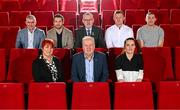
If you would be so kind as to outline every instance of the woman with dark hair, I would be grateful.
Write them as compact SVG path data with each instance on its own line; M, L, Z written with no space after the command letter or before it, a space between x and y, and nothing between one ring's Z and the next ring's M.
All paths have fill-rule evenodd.
M123 53L116 58L115 63L115 70L117 78L118 81L121 82L141 82L143 78L143 63L142 56L140 54L136 54L135 51L136 46L135 43L135 39L133 38L129 38L125 40L124 45Z
M42 42L42 54L37 57L39 58L36 58L33 62L32 66L32 70L33 74L32 73L35 82L60 82L64 81L64 76L62 70L60 61L56 57L52 55L54 47L54 41L51 39L44 39Z

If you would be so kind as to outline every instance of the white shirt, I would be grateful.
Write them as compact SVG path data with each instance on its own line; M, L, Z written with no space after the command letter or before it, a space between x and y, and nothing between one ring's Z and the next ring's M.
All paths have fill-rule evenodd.
M28 28L28 47L26 48L34 48L33 44L34 38L34 32L36 28L34 28L34 29L31 33Z
M135 71L122 71L122 69L118 69L120 70L115 70L116 72L117 80L121 80L121 79L125 81L126 82L136 82L137 79L143 79L143 74L144 76L143 70Z
M90 34L91 36L92 28L88 28L90 29L86 28L86 33L88 36L88 29L90 32Z
M132 28L129 27L123 24L120 28L115 25L113 25L107 29L105 35L105 39L107 47L107 48L118 47L124 47L124 42L127 38L134 37L133 31Z

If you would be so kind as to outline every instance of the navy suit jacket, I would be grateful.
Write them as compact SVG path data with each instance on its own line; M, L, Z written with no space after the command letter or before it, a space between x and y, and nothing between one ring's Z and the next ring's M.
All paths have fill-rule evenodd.
M94 63L94 82L105 82L108 78L108 69L106 55L103 53L98 52L94 52L94 59L93 57ZM82 52L80 53L78 53L73 56L72 65L72 67L71 80L75 82L86 82L86 75L85 64L85 60L84 53Z

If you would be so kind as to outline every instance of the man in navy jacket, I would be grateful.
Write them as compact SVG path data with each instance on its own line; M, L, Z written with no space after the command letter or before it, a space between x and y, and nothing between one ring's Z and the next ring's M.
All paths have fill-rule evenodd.
M72 81L77 82L105 82L108 78L108 69L106 55L103 53L99 52L95 52L95 42L94 38L89 36L85 36L82 40L82 42L83 52L78 53L73 56L72 65L72 70L71 77Z

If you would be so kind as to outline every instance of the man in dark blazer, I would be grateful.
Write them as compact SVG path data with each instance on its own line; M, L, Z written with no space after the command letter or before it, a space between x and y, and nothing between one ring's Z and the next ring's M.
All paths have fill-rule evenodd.
M105 43L102 31L99 27L93 26L94 21L93 14L88 12L86 13L84 13L83 16L82 21L84 25L84 26L80 28L75 31L75 41L74 48L81 48L82 46L82 38L85 36L89 36L94 37L95 41L95 44L97 48L102 48L106 47L105 44Z
M26 28L23 29L18 32L16 42L16 48L41 48L41 43L44 38L45 38L45 34L44 31L36 27L36 23L37 23L36 19L34 15L28 15L26 18Z
M72 63L72 67L71 80L74 82L105 82L108 78L108 69L106 55L104 53L98 52L94 52L95 48L95 43L94 38L89 36L85 36L82 40L83 52L78 53L73 56Z

